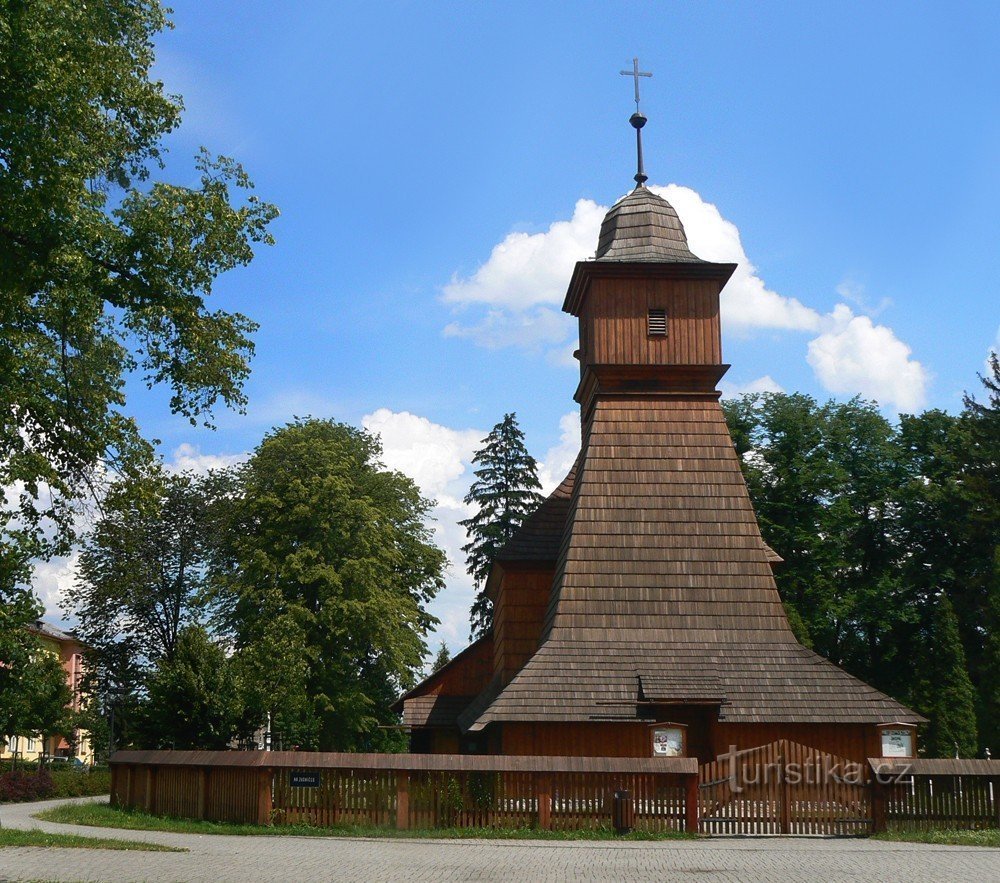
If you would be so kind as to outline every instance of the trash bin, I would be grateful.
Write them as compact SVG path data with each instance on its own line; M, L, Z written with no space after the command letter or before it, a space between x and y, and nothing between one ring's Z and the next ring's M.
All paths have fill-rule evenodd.
M635 822L635 808L629 790L620 790L614 792L612 815L613 826L616 833L620 835L628 833L633 830Z

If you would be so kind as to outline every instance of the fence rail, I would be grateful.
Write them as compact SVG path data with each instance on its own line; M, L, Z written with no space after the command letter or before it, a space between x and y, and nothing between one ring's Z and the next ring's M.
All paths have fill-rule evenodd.
M615 792L627 790L635 829L646 831L700 831L713 834L861 834L873 831L1000 827L1000 761L929 759L907 761L872 758L859 780L846 775L841 759L792 742L781 741L720 758L699 768L694 758L593 758L462 755L338 754L291 752L119 752L111 759L113 804L171 816L242 823L381 826L403 828L536 827L561 831L611 827Z
M562 831L611 827L615 791L628 790L635 810L635 829L647 831L697 830L697 760L688 758L646 759L567 758L511 756L330 754L294 752L118 752L112 759L112 804L176 817L262 824L285 824L391 826L402 828L489 827L537 827Z

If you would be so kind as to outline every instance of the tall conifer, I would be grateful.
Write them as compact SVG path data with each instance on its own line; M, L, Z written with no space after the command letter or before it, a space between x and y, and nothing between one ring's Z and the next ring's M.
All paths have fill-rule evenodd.
M975 756L977 750L976 695L967 670L966 657L960 637L957 617L948 596L942 594L933 613L930 636L930 645L924 661L924 695L921 709L930 719L924 746L931 757L950 757L956 751L964 757Z
M460 523L467 531L469 541L461 550L466 553L467 567L474 580L477 593L470 614L472 636L479 637L488 633L492 625L492 603L485 593L486 582L493 562L503 547L542 501L536 461L528 452L514 413L508 413L490 432L473 458L475 480L465 498L466 504L477 506L476 514Z

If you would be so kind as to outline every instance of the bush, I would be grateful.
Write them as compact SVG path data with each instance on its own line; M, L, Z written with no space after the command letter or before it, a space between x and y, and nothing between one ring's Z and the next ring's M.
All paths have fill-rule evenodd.
M50 774L53 785L52 797L72 797L96 795L109 793L111 777L109 769L100 770L80 771L71 769L55 771Z
M43 769L36 772L19 770L0 773L0 803L31 801L53 798L88 796L110 793L110 771L106 769L100 770L61 770L51 771Z
M52 777L44 770L32 773L17 771L7 772L0 774L0 802L8 802L31 801L43 799L52 796L54 789Z

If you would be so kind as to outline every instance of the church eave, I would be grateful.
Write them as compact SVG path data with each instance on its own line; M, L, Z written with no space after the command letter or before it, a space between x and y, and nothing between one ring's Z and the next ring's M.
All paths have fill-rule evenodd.
M672 261L650 260L633 261L590 260L577 262L561 309L577 317L589 284L593 278L628 278L639 277L651 279L714 279L720 283L720 290L735 272L738 264L700 261Z

